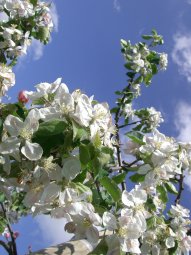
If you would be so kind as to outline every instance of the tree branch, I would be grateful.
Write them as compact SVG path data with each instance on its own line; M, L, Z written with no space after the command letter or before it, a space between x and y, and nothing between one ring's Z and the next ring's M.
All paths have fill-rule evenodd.
M6 210L2 202L0 202L0 206L1 205L4 216L7 221L7 227L9 231L11 238L11 249L12 247L11 252L12 255L17 255L17 249L15 240L13 231L12 230L10 226L8 217L7 216Z
M2 246L7 252L7 253L11 255L11 252L8 246L4 241L0 240L0 246Z
M182 173L180 176L180 179L178 179L179 184L179 188L177 196L175 200L175 205L179 204L180 203L180 199L182 194L182 192L184 189L184 182L183 184L184 178L185 177Z

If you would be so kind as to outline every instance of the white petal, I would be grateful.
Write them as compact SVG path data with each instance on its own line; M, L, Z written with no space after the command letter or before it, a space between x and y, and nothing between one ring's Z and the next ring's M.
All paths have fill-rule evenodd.
M99 231L94 227L93 226L89 227L86 231L86 235L88 240L91 244L97 244L99 240Z
M147 194L145 190L139 189L137 190L133 190L131 193L133 197L134 203L137 205L145 203L147 200Z
M63 175L66 179L71 180L73 179L80 173L81 169L81 164L79 160L75 157L69 157L71 158L66 158L64 161L62 171L62 177Z
M7 155L4 156L5 163L3 165L3 169L9 176L11 168L11 164L10 157Z
M42 119L46 121L59 118L60 114L61 113L57 112L55 107L48 107L44 108L41 108L39 111L40 115L40 119Z
M168 237L165 241L166 246L167 248L171 248L175 246L175 242L173 237Z
M23 128L24 125L22 120L19 119L19 118L12 115L8 115L4 122L4 126L7 131L8 131L11 136L18 136L19 132L19 130Z
M106 236L106 242L108 246L108 250L107 255L119 255L120 253L120 244L118 236L116 234L112 234L114 235Z
M39 124L38 120L40 119L40 114L38 109L32 109L29 113L24 122L24 129L25 127L28 131L29 129L29 132L33 134L34 132L38 130Z
M103 217L103 224L106 228L107 229L111 231L117 229L117 222L115 216L109 212L104 212Z
M139 243L138 239L127 239L123 244L122 250L126 252L134 253L136 254L140 254L141 252L139 247Z
M51 85L49 92L49 93L53 94L51 93L55 93L61 83L62 78L57 78Z
M133 198L131 194L125 190L124 192L123 190L122 197L122 201L126 206L130 207L134 206Z
M54 183L50 183L44 190L44 191L41 197L40 201L44 203L48 203L53 202L53 200L57 197L58 197L60 191L60 187Z
M73 202L77 199L78 195L76 191L77 190L75 190L71 188L66 188L63 193L62 191L59 196L59 200L61 205L63 205Z
M1 143L0 144L0 153L4 155L9 154L14 155L19 153L20 139L19 139L15 137L9 137L6 139ZM18 156L17 158L19 158Z
M22 154L27 158L28 158L28 159L33 161L38 160L42 157L43 151L42 147L39 144L35 143L31 143L28 141L26 141L25 146L24 145L21 149Z
M32 189L28 191L24 199L24 201L23 201L25 206L30 207L32 206L39 201L41 195L43 191L42 186L40 189L40 187L37 189Z

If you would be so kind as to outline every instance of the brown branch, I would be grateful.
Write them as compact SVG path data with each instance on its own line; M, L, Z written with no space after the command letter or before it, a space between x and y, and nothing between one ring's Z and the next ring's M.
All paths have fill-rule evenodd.
M9 255L13 254L12 253L12 252L8 246L4 241L0 240L0 246L1 246L6 250Z
M139 162L139 159L135 159L137 160L132 161L134 162L128 163L124 161L122 162L125 166L130 167L134 165L135 163Z
M138 121L137 121L130 123L122 125L119 126L119 129L123 128L127 126L134 125L141 122L141 120L140 120Z
M92 177L95 182L95 184L98 194L102 201L103 201L103 198L102 197L100 188L99 184L97 180L95 180L94 173L90 172L92 173L90 173Z
M17 255L17 249L15 240L13 231L12 230L10 226L8 217L7 216L6 210L2 202L0 202L0 206L1 205L4 216L7 221L7 224L6 224L10 234L11 238L11 246L12 250L11 248L11 253L9 254L13 255Z
M122 112L120 106L119 104L119 106L115 114L115 119L116 133L117 147L116 145L117 153L117 154L118 165L121 169L122 165L121 152L120 147L120 143L119 128L120 130L119 120L122 114ZM121 184L122 190L123 192L126 188L125 182L122 182ZM125 92L121 100L120 104L122 104L123 104L126 97L126 96ZM131 81L130 81L128 86L127 87L127 91L129 91L131 86ZM120 170L120 173L124 172L122 171L124 170Z
M177 196L175 200L175 205L179 204L180 203L180 199L182 194L182 192L184 189L184 182L183 184L184 179L184 175L182 174L181 174L179 179L178 180L179 184L179 188Z

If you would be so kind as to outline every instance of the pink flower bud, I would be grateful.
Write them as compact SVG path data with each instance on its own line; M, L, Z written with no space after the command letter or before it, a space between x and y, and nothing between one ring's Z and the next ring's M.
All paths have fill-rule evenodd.
M20 91L18 95L18 99L20 103L21 101L21 103L26 104L29 100L28 95L27 97L26 91Z
M17 231L13 233L13 237L16 239L18 236L19 238L20 233Z
M5 234L4 232L4 236L6 239L10 238L10 234L11 233L7 232Z

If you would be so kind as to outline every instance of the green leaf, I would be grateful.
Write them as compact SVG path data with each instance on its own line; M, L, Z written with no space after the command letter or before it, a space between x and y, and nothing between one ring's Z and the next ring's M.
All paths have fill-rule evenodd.
M39 129L38 130L34 135L34 137L44 137L56 135L62 133L63 133L67 126L67 125L64 121L60 120L55 120L57 119L53 120L52 120L44 122L39 125Z
M85 165L88 164L91 159L91 156L87 145L85 145L81 144L79 147L79 155L81 163Z
M73 182L76 182L74 183L79 182L83 183L86 178L87 173L87 169L85 169L81 171L75 178L74 180L73 178Z
M134 82L134 84L138 84L143 82L143 76L141 74Z
M103 238L92 252L88 253L88 255L106 255L108 250L108 247L104 237Z
M100 180L101 185L107 190L107 191L111 196L115 202L118 202L121 198L121 191L115 182L111 179L108 177L106 176L104 177Z
M166 188L168 192L169 192L176 195L178 194L178 191L177 191L175 186L170 182L166 182L165 185Z
M7 223L5 219L1 217L0 218L0 234L4 232L5 228L7 225Z
M30 3L34 5L32 6L36 6L38 1L39 0L30 0Z
M141 175L137 173L133 175L130 177L130 180L133 182L143 182L145 178L145 175Z
M126 135L132 140L132 141L141 145L142 145L146 144L143 142L143 137L144 137L140 132L136 131L131 131L125 134Z
M153 38L153 36L151 35L142 35L142 38L145 40L149 40Z
M45 103L45 101L43 97L39 98L38 98L34 100L33 99L32 105L44 105Z
M73 183L75 187L75 189L77 189L78 190L80 194L87 193L88 195L88 201L91 202L92 202L92 192L90 188L83 184L79 182L75 183Z
M144 82L146 85L150 85L153 74L152 73L148 73L144 78Z
M25 112L21 104L19 103L15 104L17 107L17 111L16 112L20 118L22 118L24 121L25 117Z
M87 130L84 128L83 128L74 121L72 121L73 133L73 140L78 140L82 141L88 139L89 137Z
M43 155L48 156L51 150L54 150L54 148L62 145L65 143L65 138L64 134L56 134L58 135L46 136L48 137L41 136L43 137L39 136L40 137L35 136L32 140L32 141L40 144L43 149Z
M168 200L168 198L167 191L165 187L161 185L158 185L157 187L157 191L159 194L159 198L160 198L162 202L166 204Z
M156 207L154 203L152 198L149 197L147 200L146 205L150 211L156 211Z
M132 80L134 78L136 73L134 72L127 72L127 76L131 78Z
M151 217L146 220L147 224L147 229L151 229L155 227L156 227L156 218L157 217L153 216Z
M39 127L38 131L34 133L32 141L35 142L39 143L43 149L43 151L44 155L48 155L52 149L53 151L53 149L58 146L65 145L66 148L67 136L68 134L69 136L71 132L67 131L66 133L67 135L64 134L64 132L68 125L63 121L59 120L50 120L52 121L47 121L40 124ZM68 140L71 142L72 140L71 135Z
M111 109L110 112L112 113L116 113L117 112L119 108L117 107L115 107Z
M112 180L117 184L119 184L123 182L124 181L127 174L128 173L123 173L116 175L112 177Z
M49 31L48 27L39 26L38 29L37 33L36 34L36 39L38 39L42 42L47 43L49 39L50 35L50 31Z
M152 72L153 75L157 74L158 70L156 65L155 64L151 64Z
M178 253L176 252L178 247L178 242L179 241L175 240L175 246L169 249L168 248L169 255L175 255Z
M117 95L121 95L124 94L120 91L115 91L115 94Z
M6 198L4 193L0 193L0 201L1 203L5 201L5 197Z

